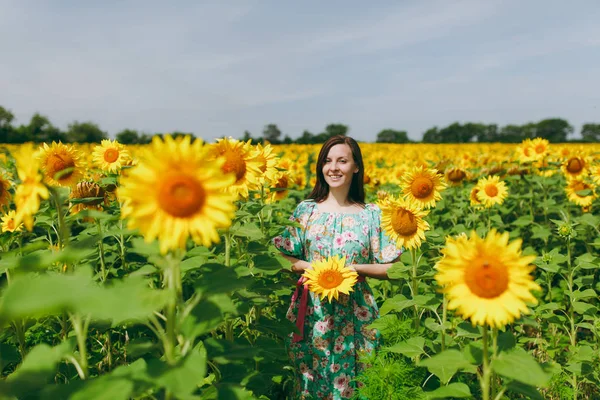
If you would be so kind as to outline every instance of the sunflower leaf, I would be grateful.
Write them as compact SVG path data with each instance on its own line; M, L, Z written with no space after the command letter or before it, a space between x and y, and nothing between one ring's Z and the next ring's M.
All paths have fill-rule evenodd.
M539 387L544 387L548 384L549 376L542 368L535 359L522 348L516 348L508 352L503 352L499 354L497 358L492 361L491 366L494 372L500 375L528 385Z
M464 356L461 352L455 349L450 349L437 354L427 359L421 360L418 365L421 366L427 367L430 372L438 377L443 384L445 384L460 370L465 369L471 371L475 368Z
M472 396L470 389L466 384L459 382L454 382L447 385L448 386L443 386L431 392L426 393L428 399L446 399L451 397L456 398L471 398Z
M408 357L415 357L425 353L424 349L425 339L422 337L413 337L405 341L398 343L392 346L385 348L390 352L402 354Z

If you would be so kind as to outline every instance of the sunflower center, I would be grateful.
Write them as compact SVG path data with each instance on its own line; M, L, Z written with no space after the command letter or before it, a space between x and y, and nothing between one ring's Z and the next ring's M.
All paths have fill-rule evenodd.
M589 185L588 185L583 182L582 182L576 181L578 182L573 183L572 187L575 192L585 190L590 188Z
M489 299L498 297L508 289L509 277L506 267L496 260L487 258L482 259L480 258L473 261L465 270L465 282L471 291L473 293L479 297Z
M229 152L225 154L226 160L222 167L223 172L228 173L234 173L236 177L236 183L245 177L246 171L246 162L239 153Z
M113 163L113 162L117 161L117 160L119 156L119 152L118 150L113 148L108 148L104 153L104 160L109 163Z
M490 197L495 197L498 193L498 188L493 184L489 184L485 186L485 193Z
M158 192L158 202L160 207L169 214L175 217L184 218L192 216L204 206L206 198L206 193L203 187L195 178L186 175L174 174L166 176Z
M448 179L452 182L459 182L463 180L466 176L465 172L459 169L455 169L450 171L448 175Z
M584 161L577 157L572 157L574 158L569 159L567 163L567 167L566 168L568 172L575 174L581 172L584 166Z
M395 232L402 236L408 237L412 235L417 232L418 228L417 221L415 215L411 212L405 209L396 209L393 213L391 221L391 225Z
M434 187L433 182L430 178L422 177L417 177L413 182L411 186L411 190L415 198L422 199L428 197L432 192Z
M543 144L538 144L535 148L536 153L539 154L543 153L544 152L546 148L545 147Z
M7 222L7 229L12 231L13 230L15 229L15 221L13 219L9 219Z
M318 280L320 286L326 289L331 289L339 286L343 281L343 277L340 272L336 271L328 270L330 271L325 271L320 274Z
M52 173L52 177L57 174L60 173L55 179L61 180L68 179L73 173L75 164L73 159L61 156L61 155L56 154L52 155L48 161L48 165L51 167L50 170ZM65 171L67 169L71 170Z
M289 181L287 176L286 175L282 175L278 180L275 186L277 188L288 188Z

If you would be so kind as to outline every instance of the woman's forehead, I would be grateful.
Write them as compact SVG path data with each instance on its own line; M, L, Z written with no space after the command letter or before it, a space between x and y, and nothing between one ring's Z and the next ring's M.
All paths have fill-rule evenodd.
M337 144L333 146L332 146L329 151L328 153L328 157L351 157L352 155L352 151L349 145L345 144Z

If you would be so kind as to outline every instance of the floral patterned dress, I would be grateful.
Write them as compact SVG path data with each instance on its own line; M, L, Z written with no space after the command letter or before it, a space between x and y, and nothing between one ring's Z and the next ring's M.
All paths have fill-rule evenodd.
M379 341L379 332L367 328L378 316L378 308L368 283L361 278L349 295L341 295L338 300L321 300L302 286L303 280L299 281L297 289L287 314L287 318L298 325L302 335L290 335L288 345L290 357L296 367L299 377L295 398L328 399L352 398L355 394L356 384L353 380L363 367L359 361L361 354L375 350ZM347 264L390 263L402 253L380 228L381 212L379 207L369 203L359 213L336 213L319 211L314 201L306 200L299 204L290 219L299 223L303 228L287 227L281 235L274 238L273 243L282 253L310 262L336 255L346 256Z

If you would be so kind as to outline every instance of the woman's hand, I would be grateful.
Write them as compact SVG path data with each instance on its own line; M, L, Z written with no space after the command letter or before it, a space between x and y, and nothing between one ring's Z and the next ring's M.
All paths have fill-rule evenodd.
M291 271L297 274L303 274L305 270L310 269L311 267L310 263L307 262L284 254L281 255L293 264L291 266Z

